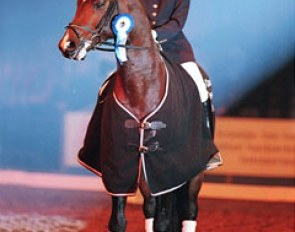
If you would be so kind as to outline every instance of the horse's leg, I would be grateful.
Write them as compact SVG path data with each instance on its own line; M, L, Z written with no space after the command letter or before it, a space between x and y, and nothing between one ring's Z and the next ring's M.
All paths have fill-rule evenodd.
M184 204L180 205L182 216L182 232L195 232L197 227L198 205L198 195L201 189L204 177L204 173L202 172L192 179L183 187L179 193L178 199L183 199L183 203ZM205 101L207 102L203 102L204 120L204 125L206 126L208 135L213 139L214 137L214 114L212 113L210 100Z
M156 202L155 197L151 196L150 191L143 177L143 175L141 175L139 186L140 191L144 199L143 208L143 210L145 218L145 231L148 232L152 232L155 230L153 229L155 214L156 206Z
M108 227L110 232L125 232L127 223L125 216L126 198L127 197L120 197L112 196L112 211L111 216Z
M154 197L150 197L146 198L144 196L144 201L143 208L145 219L145 231L148 232L152 232L155 230L153 229L155 216L156 204L156 199Z
M201 173L189 181L186 186L185 185L178 194L177 199L181 209L180 211L182 215L181 214L182 222L182 232L195 232L196 230L197 225L198 207L198 195L201 189L204 177L204 173Z
M145 218L145 231L148 232L167 232L167 231L171 232L171 224L170 222L172 214L172 209L173 199L173 193L165 194L160 196L154 197L151 194L149 188L146 183L142 175L141 174L140 185L139 183L141 193L144 199L143 210Z
M170 192L172 193L168 193L158 196L155 198L156 202L155 218L154 225L154 231L157 232L171 232L175 231L173 219L173 213L174 208L173 208L175 201L174 197L174 192Z

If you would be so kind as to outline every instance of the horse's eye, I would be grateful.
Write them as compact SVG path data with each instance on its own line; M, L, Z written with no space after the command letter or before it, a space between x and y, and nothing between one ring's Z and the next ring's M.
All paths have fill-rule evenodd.
M105 0L95 0L94 2L94 6L95 8L99 8L103 6L105 4Z

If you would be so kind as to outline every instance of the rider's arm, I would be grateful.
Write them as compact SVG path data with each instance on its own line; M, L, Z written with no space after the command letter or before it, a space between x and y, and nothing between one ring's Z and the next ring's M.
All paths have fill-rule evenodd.
M168 21L164 24L153 29L157 32L157 40L159 41L172 39L172 38L182 31L188 15L190 0L178 0L173 12L171 16L169 21Z

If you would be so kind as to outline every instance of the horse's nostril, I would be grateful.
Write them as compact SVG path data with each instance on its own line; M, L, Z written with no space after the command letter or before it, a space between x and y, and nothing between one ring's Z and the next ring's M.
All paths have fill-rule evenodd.
M68 48L72 49L76 47L76 46L75 42L71 41L70 41L68 45Z
M67 41L65 44L65 50L70 52L75 50L76 48L76 43L73 41Z

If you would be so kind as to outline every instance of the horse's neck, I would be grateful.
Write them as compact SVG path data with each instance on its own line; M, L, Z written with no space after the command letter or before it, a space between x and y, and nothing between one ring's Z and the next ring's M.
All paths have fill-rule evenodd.
M139 119L143 118L154 110L159 104L165 92L166 74L164 64L160 56L158 49L151 36L150 32L145 28L146 33L142 33L142 30L138 30L130 34L130 44L133 45L140 46L148 49L128 49L127 53L128 55L128 61L122 65L118 65L118 69L115 87L115 94L120 102Z

